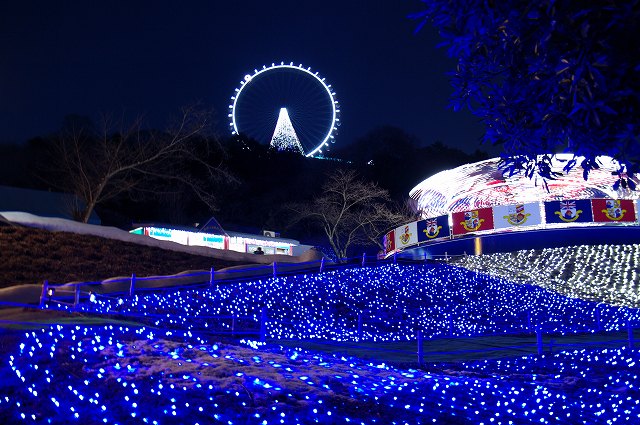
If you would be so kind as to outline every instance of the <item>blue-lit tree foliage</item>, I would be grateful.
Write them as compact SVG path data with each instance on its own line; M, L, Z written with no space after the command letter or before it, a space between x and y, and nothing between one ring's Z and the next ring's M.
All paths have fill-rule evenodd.
M608 154L621 162L619 185L635 186L627 177L638 170L640 162L640 45L635 40L640 40L640 2L603 0L584 1L528 0L491 1L481 0L422 0L426 9L411 16L421 20L420 28L429 21L438 29L450 56L457 60L456 68L451 73L454 109L467 108L482 119L486 127L485 141L503 146L505 165L512 172L521 170L531 175L536 173L546 178L556 178L548 166L551 154L566 151L585 157L584 161L567 163L567 169L583 166L585 179L590 170L598 167L596 156Z

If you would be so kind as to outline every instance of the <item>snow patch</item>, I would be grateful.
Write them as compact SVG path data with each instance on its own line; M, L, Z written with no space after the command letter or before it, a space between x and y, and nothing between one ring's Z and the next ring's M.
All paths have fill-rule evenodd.
M279 262L293 263L313 260L312 256L307 253L299 257L283 255L257 255L226 250L222 250L206 247L186 246L175 242L158 240L145 235L132 234L126 231L114 227L88 224L60 218L43 217L24 212L9 211L0 213L0 218L3 217L6 221L29 227L39 228L51 231L66 232L95 236L180 252L238 262L268 264Z

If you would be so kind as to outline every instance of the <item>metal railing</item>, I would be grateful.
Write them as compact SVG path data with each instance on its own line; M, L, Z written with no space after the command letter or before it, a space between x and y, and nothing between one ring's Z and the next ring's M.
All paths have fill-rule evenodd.
M267 265L254 266L239 268L229 268L217 271L212 268L208 271L174 275L160 276L138 277L134 272L130 277L109 279L98 281L88 281L57 284L44 280L42 286L39 305L42 309L46 302L76 307L82 302L90 299L93 294L108 294L132 297L136 294L147 291L193 289L199 287L211 287L217 284L221 284L246 281L264 278L281 277L297 274L321 273L341 269L361 267L374 267L391 263L404 262L415 263L420 261L400 259L395 256L385 259L363 254L362 256L339 259L338 261L327 261L324 257L320 260L299 263L277 262Z
M12 307L51 308L75 311L86 300L92 301L97 297L116 299L120 301L124 298L151 291L178 291L183 289L206 288L226 283L285 276L292 274L329 272L333 270L377 266L401 261L412 263L417 262L393 257L386 259L380 259L375 256L362 255L337 262L329 262L324 259L302 263L274 263L270 265L256 266L218 271L214 270L167 276L138 277L134 274L126 278L111 279L104 281L75 282L64 284L52 284L45 280L42 286L39 306L19 303L3 302L3 306ZM425 356L443 355L455 353L481 352L530 349L534 348L538 354L542 354L546 346L550 351L555 347L575 347L593 345L593 343L558 344L553 340L543 344L543 335L553 335L553 331L532 323L531 313L526 313L526 319L521 319L520 328L514 332L498 332L472 335L456 335L453 321L450 320L448 329L443 329L440 335L430 335L429 340L448 338L461 339L460 338L514 335L536 335L536 342L531 344L495 347L474 350L440 351L424 352L423 345L425 339L423 329L415 332L415 344L418 363L423 365ZM204 323L216 323L207 332L235 337L240 336L255 336L264 342L270 336L266 327L283 329L289 326L296 328L297 322L269 319L267 308L262 308L259 315L245 316L232 314L200 316L196 319ZM356 343L363 342L365 333L376 328L381 320L374 317L365 317L364 313L359 313L356 322L351 314L352 331L356 338ZM100 314L107 317L111 315L140 320L170 320L180 321L183 317L164 314L138 314L131 312L108 311ZM634 348L634 324L630 321L626 323L627 339L602 342L597 344L626 343L629 347ZM600 312L596 307L593 323L575 334L585 334L602 331Z

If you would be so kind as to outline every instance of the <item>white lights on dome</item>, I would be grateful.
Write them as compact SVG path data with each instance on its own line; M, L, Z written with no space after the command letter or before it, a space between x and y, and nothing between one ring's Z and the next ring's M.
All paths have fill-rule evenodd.
M615 198L636 199L640 198L639 193L628 189L613 190L613 185L619 177L615 173L620 167L617 161L609 157L598 157L600 168L591 171L588 180L584 180L581 167L576 167L567 174L562 170L566 163L574 157L570 154L555 155L552 165L552 170L563 174L558 180L547 180L547 186L539 179L530 179L521 173L508 176L499 169L500 158L495 158L443 171L421 182L410 191L410 197L417 201L417 208L423 218L473 209L497 206L568 199ZM577 157L577 162L581 163L581 158Z

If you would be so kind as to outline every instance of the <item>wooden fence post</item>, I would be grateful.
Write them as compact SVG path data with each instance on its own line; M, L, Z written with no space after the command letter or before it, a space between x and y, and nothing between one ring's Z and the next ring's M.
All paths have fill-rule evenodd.
M422 334L421 330L417 330L417 346L418 364L423 367L423 347Z
M48 280L44 280L43 283L41 295L40 300L40 306L41 310L44 306L44 303L46 298L48 295Z
M133 297L135 291L135 287L136 277L135 273L132 273L130 284L129 295L131 297Z
M542 334L542 329L539 327L537 327L536 330L536 337L537 349L538 355L542 355L543 353Z
M266 328L267 312L267 308L263 307L261 311L260 333L260 341L265 343L266 339Z

